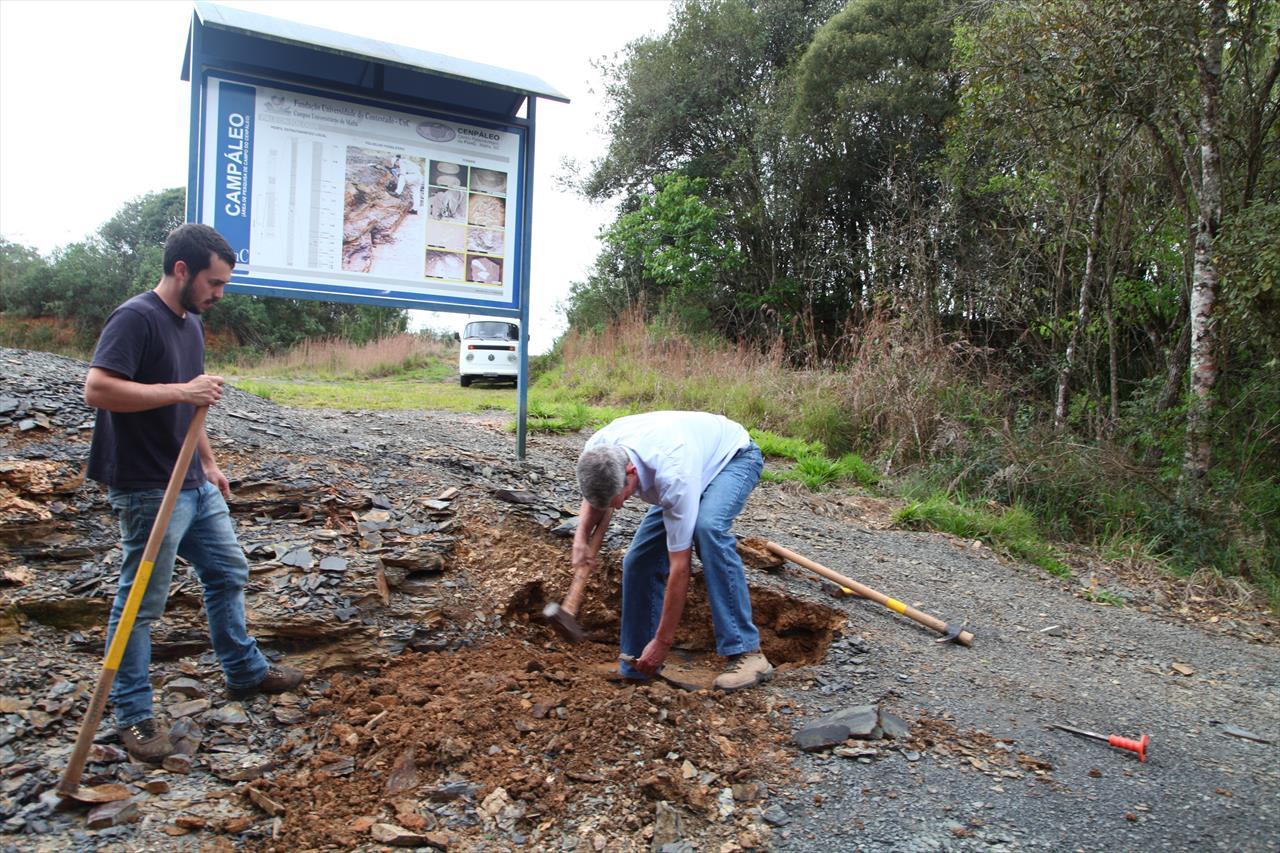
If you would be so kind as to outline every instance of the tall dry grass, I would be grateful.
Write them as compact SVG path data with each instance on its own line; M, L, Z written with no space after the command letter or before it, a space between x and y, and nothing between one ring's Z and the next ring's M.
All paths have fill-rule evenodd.
M427 367L431 365L456 359L456 346L431 336L402 333L359 345L338 339L309 339L282 354L270 356L251 364L238 364L238 368L251 371L258 375L292 378L375 378L394 375Z
M661 323L648 324L636 309L599 334L568 333L560 345L562 363L551 383L588 402L639 409L692 409L719 412L748 426L823 443L829 453L838 455L850 450L881 457L889 464L923 458L946 431L949 411L959 403L974 400L970 366L973 357L963 349L914 334L905 326L886 320L873 320L848 339L844 351L825 369L796 369L789 365L780 340L766 351L688 337Z

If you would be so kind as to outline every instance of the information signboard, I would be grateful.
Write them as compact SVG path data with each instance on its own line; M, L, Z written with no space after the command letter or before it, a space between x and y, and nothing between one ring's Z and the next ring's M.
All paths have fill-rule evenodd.
M201 221L211 224L228 239L239 256L232 280L236 290L411 307L498 313L520 309L523 163L526 129L416 110L236 75L208 72L204 78L199 208Z

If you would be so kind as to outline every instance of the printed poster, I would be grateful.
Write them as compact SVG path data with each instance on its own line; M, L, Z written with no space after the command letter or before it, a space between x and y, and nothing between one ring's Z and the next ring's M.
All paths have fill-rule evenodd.
M516 213L519 207L521 137L518 133L286 90L210 77L207 84L202 218L228 238L238 254L237 278L283 283L318 284L401 298L419 295L514 305Z

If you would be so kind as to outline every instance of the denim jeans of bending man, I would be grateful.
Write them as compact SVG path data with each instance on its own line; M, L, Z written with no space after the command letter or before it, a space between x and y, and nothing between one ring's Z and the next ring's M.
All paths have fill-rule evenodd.
M759 650L759 634L753 622L748 588L742 563L731 528L760 477L764 457L753 442L742 449L710 483L700 497L698 515L694 531L694 548L701 561L718 653L724 657ZM621 632L620 648L623 653L637 658L654 637L661 618L669 567L665 528L661 507L653 506L644 517L623 560ZM640 679L647 677L624 661L619 668L624 677Z
M197 489L184 489L180 493L131 632L110 694L118 726L125 727L153 716L150 678L151 624L162 615L168 597L176 554L191 563L204 591L204 604L213 648L220 661L230 688L253 687L265 676L269 664L247 632L245 621L244 590L249 574L248 563L237 540L226 503L216 487L207 482ZM121 578L108 623L108 649L131 588L164 493L162 489L110 489L107 496L119 520L123 548Z

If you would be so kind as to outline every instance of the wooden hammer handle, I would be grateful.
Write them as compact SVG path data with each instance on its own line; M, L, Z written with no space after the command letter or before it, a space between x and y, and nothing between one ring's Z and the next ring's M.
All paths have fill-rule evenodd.
M948 625L938 618L918 610L855 581L773 542L765 542L766 548L774 554L808 569L853 591L860 596L874 601L897 613L901 614L940 633L947 633ZM960 631L955 640L965 646L972 646L973 634L967 631Z
M561 606L576 618L592 569L591 563L586 563L576 569L570 587L563 600ZM602 518L590 534L588 542L588 548L593 556L598 554L609 526L614 511L612 507L604 509Z

